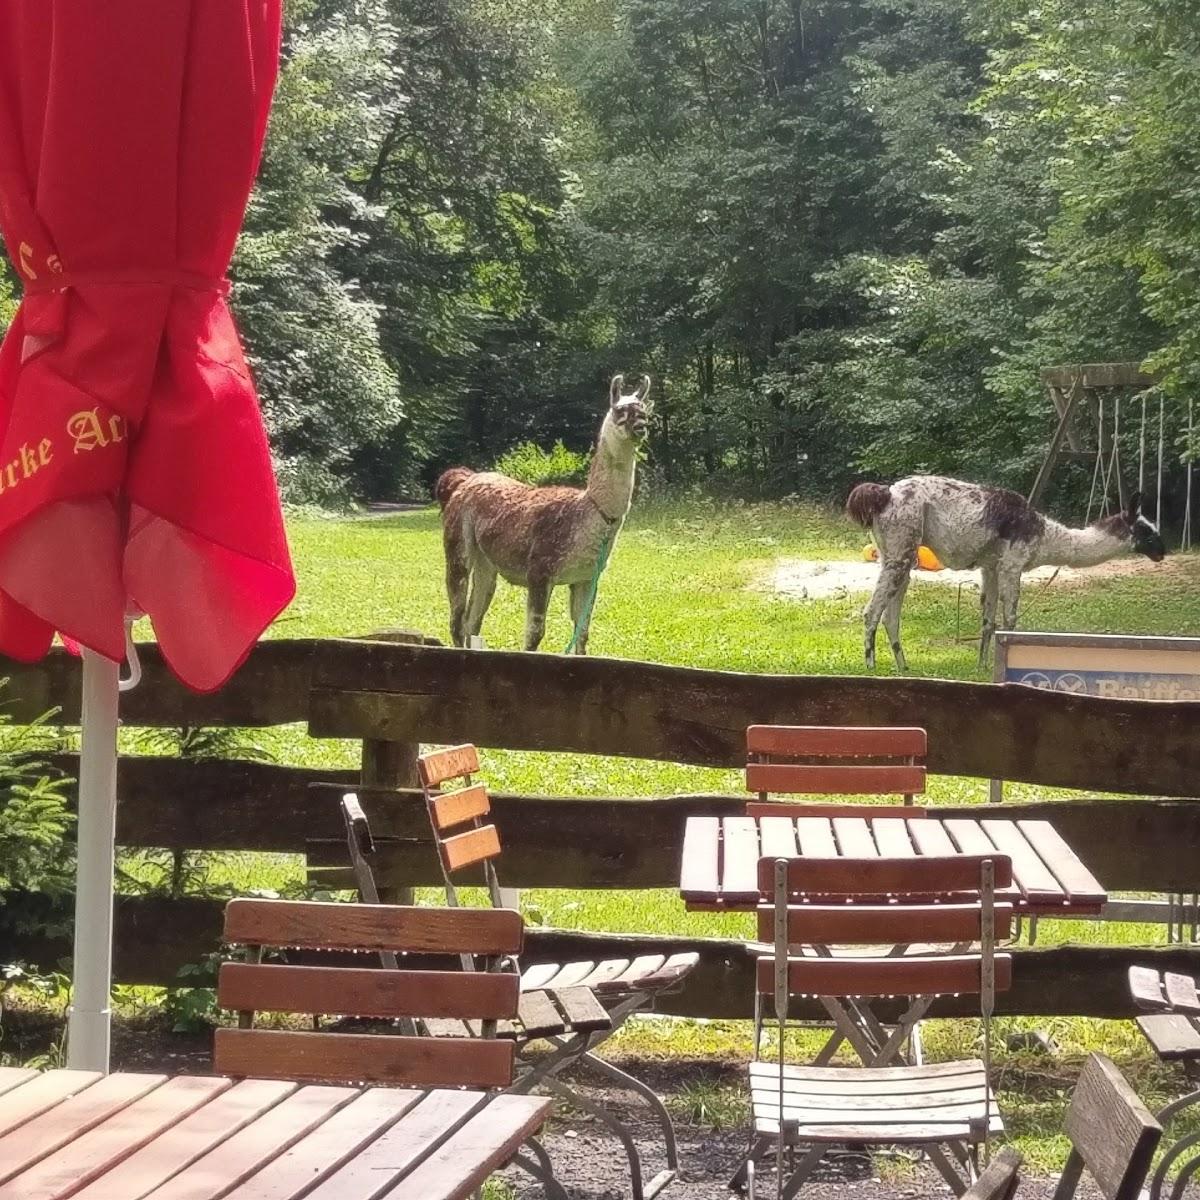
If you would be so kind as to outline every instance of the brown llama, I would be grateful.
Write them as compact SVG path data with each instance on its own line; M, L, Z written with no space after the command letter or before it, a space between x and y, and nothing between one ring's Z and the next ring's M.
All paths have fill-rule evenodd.
M609 407L600 430L585 489L557 486L532 487L498 473L477 473L461 466L448 469L438 478L434 492L442 510L447 589L451 613L451 635L455 646L465 646L479 633L499 576L528 590L524 649L536 651L544 636L546 613L554 587L569 585L571 619L579 626L574 652L585 654L591 614L584 612L600 554L607 543L610 552L630 507L633 491L637 449L647 433L649 378L644 376L635 393L625 395L623 375L611 380Z
M1125 512L1114 514L1081 529L1070 528L1039 513L1018 493L937 476L912 476L889 486L867 482L852 489L847 502L847 515L872 532L879 550L880 576L865 613L865 657L867 666L874 669L876 632L882 617L899 671L908 670L899 635L901 608L919 545L927 545L947 568L981 570L982 633L978 663L985 664L995 628L998 602L1005 628L1016 629L1022 573L1040 565L1090 567L1128 552L1138 552L1158 563L1166 552L1157 527L1142 514L1140 493L1133 494Z

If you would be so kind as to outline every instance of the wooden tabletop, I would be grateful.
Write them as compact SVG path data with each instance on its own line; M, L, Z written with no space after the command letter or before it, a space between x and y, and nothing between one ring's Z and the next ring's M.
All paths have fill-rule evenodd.
M103 1076L94 1072L0 1068L0 1200L217 1200L296 1200L378 1200L420 1196L421 1200L459 1200L470 1196L545 1121L551 1102L542 1098L469 1092L315 1086L253 1079L237 1081L225 1077L119 1073Z
M1097 914L1107 898L1103 888L1048 821L1036 820L937 818L932 813L924 819L883 818L871 821L854 817L690 817L686 823L681 870L681 891L689 910L750 910L758 904L757 868L760 857L854 858L997 853L1010 857L1014 884L1001 894L1025 914L1066 916Z

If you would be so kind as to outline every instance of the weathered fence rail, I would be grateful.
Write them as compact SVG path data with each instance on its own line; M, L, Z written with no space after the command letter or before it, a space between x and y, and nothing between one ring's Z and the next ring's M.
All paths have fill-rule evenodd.
M929 731L928 769L934 773L1004 779L1067 788L1178 796L1200 795L1200 702L1156 702L1103 699L1004 685L911 678L746 675L609 659L471 651L359 642L320 645L313 666L309 727L314 736L384 738L395 741L471 741L485 747L589 753L728 767L743 764L745 728L752 723L843 724L920 724Z
M418 744L472 740L485 747L619 755L710 766L739 767L748 723L922 723L930 732L929 766L934 773L1015 779L1037 784L1142 795L1200 796L1200 703L1097 700L1018 687L927 680L737 675L615 660L457 651L423 645L298 640L262 643L224 691L195 696L172 680L153 647L143 648L144 683L122 700L122 720L133 726L266 726L306 722L312 736L347 738L363 743L362 771L338 771L249 762L126 757L119 767L118 843L126 846L306 853L317 876L329 884L345 883L338 796L354 785L368 798L375 832L386 840L381 872L394 888L438 881L410 771ZM593 798L500 796L494 809L505 843L504 876L511 886L675 888L685 816L735 811L742 796ZM1188 799L1091 799L1003 805L1004 814L1050 819L1110 890L1196 891L1200 804ZM1021 950L1001 1012L1130 1016L1123 978L1128 963L1153 957L1174 968L1200 972L1200 950L1086 946ZM199 961L218 946L221 900L124 896L118 904L116 974L122 982L171 984L181 966ZM663 1011L710 1016L747 1016L751 988L747 950L735 941L656 939L666 949L696 948L702 967ZM68 907L23 896L0 908L0 948L48 967L68 953ZM9 695L15 720L28 720L57 705L61 725L78 723L79 664L61 652L34 666L11 666ZM536 930L531 937L533 958L593 957L620 952L634 943L615 935Z

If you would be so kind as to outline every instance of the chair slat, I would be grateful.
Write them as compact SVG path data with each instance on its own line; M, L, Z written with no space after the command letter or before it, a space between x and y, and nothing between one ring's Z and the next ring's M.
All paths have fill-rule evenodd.
M1066 1133L1106 1200L1137 1200L1162 1132L1160 1126L1112 1062L1102 1055L1093 1054L1085 1065L1074 1091L1065 1122Z
M872 757L924 757L927 752L927 738L925 729L913 727L862 727L753 725L747 728L747 750L751 753L805 756Z
M376 951L387 950L426 954L467 953L486 955L518 954L523 947L524 925L519 912L505 910L416 908L405 906L238 899L226 905L224 940L229 943L278 947Z
M232 1010L384 1017L443 1017L497 1019L514 1016L521 982L516 973L390 970L238 963L224 963L219 970L218 1001L221 1007Z
M994 866L995 887L1006 887L1012 879L1011 861L1004 855L983 856L962 854L942 857L922 856L911 858L798 858L788 860L788 888L795 894L842 894L865 895L908 893L915 895L933 895L979 891L982 863L990 858ZM765 856L758 861L758 881L761 892L772 894L774 890L774 859ZM914 830L935 822L916 822Z
M851 996L923 995L959 993L976 994L981 988L981 965L979 955L959 955L856 958L790 958L788 965L789 991L796 995ZM757 985L760 994L771 994L774 989L774 960L768 955L757 963ZM994 959L996 990L1007 990L1011 985L1012 960L1009 954L997 954Z
M474 785L467 788L430 796L430 812L437 830L440 832L490 813L490 801L487 789L484 785Z
M924 767L912 765L847 765L750 762L745 769L747 790L765 793L833 794L924 793L926 773Z
M498 832L494 825L488 825L446 838L441 842L440 849L447 871L454 872L498 856L501 850Z
M491 1039L441 1039L417 1037L223 1028L216 1030L214 1042L214 1069L223 1074L244 1077L329 1081L349 1081L419 1087L507 1087L512 1081L515 1048L511 1042Z
M979 904L893 905L812 905L789 906L787 918L789 944L853 945L931 943L953 943L979 940L981 931L981 909ZM1007 938L1011 933L1013 906L1007 902L994 905L995 931L997 938ZM765 943L774 940L774 907L768 903L758 907L758 938Z
M1169 1006L1163 991L1161 974L1157 969L1132 965L1129 970L1128 977L1132 997L1139 1008L1151 1011L1162 1011Z
M461 745L421 755L418 759L418 772L421 783L426 787L436 787L447 780L474 774L480 770L477 748L473 745Z

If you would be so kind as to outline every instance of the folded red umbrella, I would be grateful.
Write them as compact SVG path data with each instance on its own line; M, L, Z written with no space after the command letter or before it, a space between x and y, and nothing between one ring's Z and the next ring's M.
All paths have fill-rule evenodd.
M148 613L167 662L185 684L205 692L223 684L294 593L294 580L260 408L228 306L227 270L259 160L278 63L281 0L5 0L0 9L0 230L26 293L0 353L0 652L25 661L42 656L56 631L111 659L123 657L125 613Z

